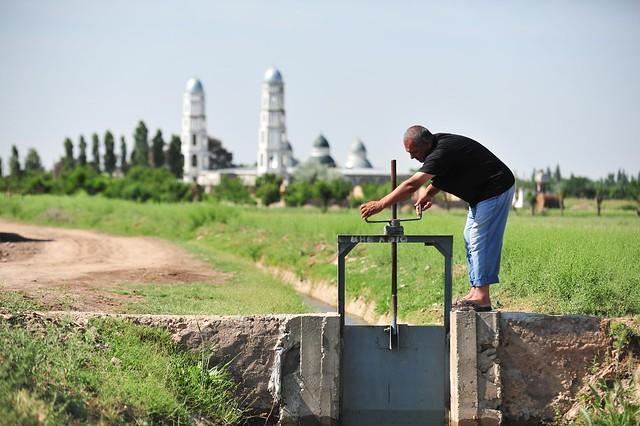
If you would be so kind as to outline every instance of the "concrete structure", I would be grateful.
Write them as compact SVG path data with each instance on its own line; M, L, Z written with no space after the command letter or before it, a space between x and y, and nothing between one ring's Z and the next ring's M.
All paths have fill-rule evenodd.
M286 177L287 173L287 163L293 163L292 148L288 141L286 131L284 97L284 82L280 71L274 67L270 67L265 74L262 89L259 134L257 161L257 168L256 172L258 176L268 173Z
M556 316L524 313L492 312L488 313L452 312L450 338L450 425L534 425L551 423L561 418L571 420L579 413L580 401L578 396L595 379L609 378L622 363L623 356L610 334L610 320L584 316ZM195 351L203 346L215 348L211 364L229 363L230 370L239 387L238 396L253 414L262 417L261 424L306 425L340 425L341 387L341 375L342 348L339 317L334 314L313 315L227 316L126 315L77 312L47 312L41 313L3 314L2 318L12 323L42 321L48 318L63 318L71 323L86 324L89 319L104 316L126 319L138 324L166 328L180 348ZM636 389L636 398L640 402L640 367L635 365L636 370L623 385ZM640 357L640 339L636 335L628 345L628 360ZM374 349L389 353L384 334ZM383 364L391 370L395 361ZM423 338L427 343L432 337Z
M181 149L184 159L183 176L185 181L196 181L202 170L208 169L208 147L205 110L205 96L202 83L197 78L193 78L188 81L183 97L181 142Z
M176 343L184 350L214 349L210 362L214 365L229 363L229 369L238 385L238 398L249 412L261 418L258 425L337 425L339 416L340 362L341 352L339 318L336 314L280 315L257 316L133 315L74 312L46 312L28 320L33 321L47 317L58 317L79 324L86 324L92 317L112 317L124 319L143 325L161 327L167 329Z
M451 409L450 425L534 425L551 423L563 415L569 419L579 406L578 394L590 382L590 369L605 370L603 365L612 349L612 338L607 334L609 320L585 316L556 316L537 314L501 312L480 313L470 312L453 312L451 318L450 357Z

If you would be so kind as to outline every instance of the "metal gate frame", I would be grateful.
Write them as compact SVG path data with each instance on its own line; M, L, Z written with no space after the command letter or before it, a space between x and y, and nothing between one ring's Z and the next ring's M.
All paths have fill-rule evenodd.
M392 245L410 243L417 243L435 247L443 256L445 261L444 268L444 309L445 352L444 356L445 372L445 385L444 394L445 408L449 408L449 355L450 316L452 292L452 267L453 245L453 235L401 235L338 235L338 266L337 270L338 292L338 313L340 317L340 332L341 344L344 336L345 319L346 257L359 243L387 243ZM342 418L343 385L341 382L340 395L340 409ZM389 328L390 337L395 330L391 327L397 327L395 323Z

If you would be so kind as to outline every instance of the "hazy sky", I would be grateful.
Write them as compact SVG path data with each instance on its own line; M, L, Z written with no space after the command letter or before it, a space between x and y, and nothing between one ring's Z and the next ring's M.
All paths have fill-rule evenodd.
M402 135L406 127L419 122L435 132L459 133L472 137L491 149L521 176L530 176L532 168L560 165L563 173L600 177L621 167L636 176L640 167L640 1L521 1L479 2L301 1L58 1L0 0L0 154L6 167L11 145L17 145L23 158L29 147L36 147L48 168L63 154L62 140L112 130L118 137L125 134L129 147L137 120L144 119L153 134L158 127L167 135L180 132L181 100L187 80L194 75L202 80L206 93L208 133L221 139L239 163L252 163L256 160L260 91L264 71L274 63L282 72L285 82L288 133L296 158L307 159L314 139L321 132L329 140L335 160L343 165L353 139L362 138L374 166L387 168L389 158L398 158L401 170L419 166L402 150Z

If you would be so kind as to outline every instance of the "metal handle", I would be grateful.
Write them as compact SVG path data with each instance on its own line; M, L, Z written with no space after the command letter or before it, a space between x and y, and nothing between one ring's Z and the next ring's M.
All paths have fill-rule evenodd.
M365 222L370 223L387 223L391 224L393 220L394 221L400 222L413 221L417 221L422 219L422 212L421 210L418 216L419 217L413 218L395 219L379 220L370 220L366 217Z

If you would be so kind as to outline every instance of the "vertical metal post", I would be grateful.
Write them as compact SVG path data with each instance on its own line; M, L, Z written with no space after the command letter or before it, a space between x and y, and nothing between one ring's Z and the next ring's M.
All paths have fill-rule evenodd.
M445 333L448 337L450 330L450 314L452 306L451 297L452 299L452 246L448 251L448 252L445 256L445 269L444 273L445 277L444 298L444 319Z
M345 259L346 255L342 253L342 246L339 247L338 262L338 299L337 303L338 307L338 313L340 317L340 334L342 335L344 329L345 321Z
M393 349L397 344L398 340L397 335L398 335L397 320L397 242L391 242L391 295L392 321L390 333L390 349ZM396 159L391 160L391 179L392 191L397 188ZM392 206L392 220L397 220L397 205L395 202Z

